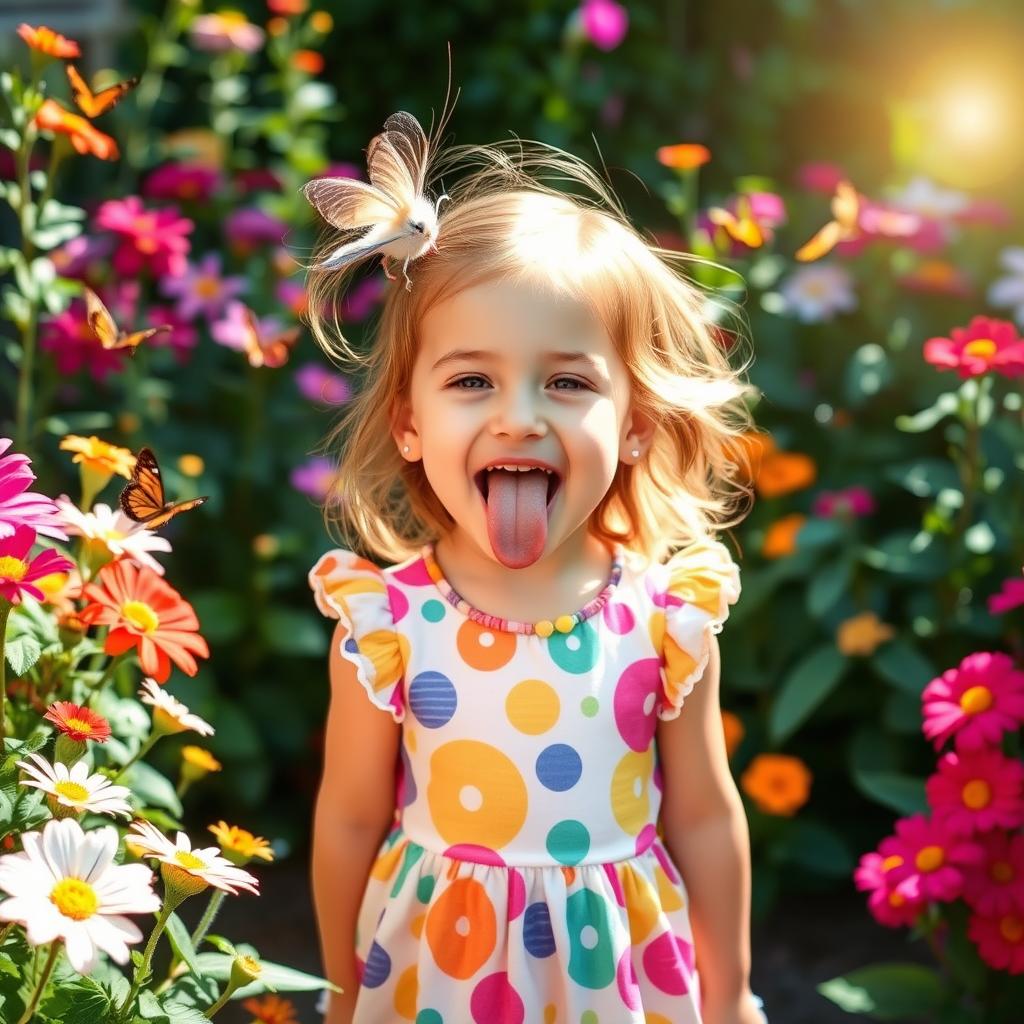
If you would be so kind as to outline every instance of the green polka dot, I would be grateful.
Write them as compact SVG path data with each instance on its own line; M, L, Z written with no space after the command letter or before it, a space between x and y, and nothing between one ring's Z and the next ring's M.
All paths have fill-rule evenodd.
M591 695L584 698L581 702L581 709L583 714L588 717L594 717L597 713L599 709L599 702L596 697Z
M615 979L615 966L614 947L606 904L603 897L590 889L583 888L567 898L566 919L570 940L569 976L580 985L592 989L603 989ZM580 1024L588 1024L589 1019L585 1012ZM592 1019L595 1023L598 1017L594 1014Z
M429 622L439 622L445 615L446 611L444 602L436 599L429 599L422 605L421 612L422 616Z
M566 634L555 632L548 639L547 648L549 655L559 668L571 674L583 674L592 670L596 664L601 653L601 649L596 630L591 624L591 619L576 623L571 633Z
M436 881L435 877L431 875L426 875L421 877L417 885L417 897L421 903L427 904L431 898L435 887Z
M560 863L571 866L579 863L588 854L590 847L590 838L588 830L582 822L569 819L558 823L549 830L546 842L547 851Z
M599 1024L599 1019L596 1013L591 1010L585 1010L581 1016L580 1020L580 1024Z
M440 1013L433 1009L422 1009L416 1016L414 1024L443 1024L443 1019Z

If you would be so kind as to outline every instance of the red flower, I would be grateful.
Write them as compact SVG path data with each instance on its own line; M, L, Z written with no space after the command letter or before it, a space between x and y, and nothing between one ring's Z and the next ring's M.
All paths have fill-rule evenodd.
M951 332L952 338L934 337L925 342L923 353L925 360L940 370L955 369L960 377L964 379L995 371L1007 377L1024 376L1024 343L1011 322L978 316L965 328L954 328Z
M111 736L111 730L109 724L105 718L88 708L68 701L57 701L50 705L43 717L54 724L60 732L79 742L90 740L103 743Z
M106 653L116 655L136 647L143 672L163 684L170 675L170 660L191 677L199 671L193 655L210 657L206 640L198 634L199 622L191 605L155 572L122 559L104 565L99 574L100 584L90 583L85 587L84 597L92 602L81 611L81 619L87 623L111 626L104 648Z

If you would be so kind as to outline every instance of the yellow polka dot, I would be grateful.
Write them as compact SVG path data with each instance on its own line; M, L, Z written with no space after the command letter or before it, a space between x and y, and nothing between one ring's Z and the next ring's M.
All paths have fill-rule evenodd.
M421 935L426 915L425 913L421 913L412 919L410 923L410 931L415 938L419 939Z
M645 1024L673 1024L669 1019L658 1013L654 1012L645 1012Z
M417 1012L416 1008L418 988L417 966L414 964L405 970L400 976L396 984L394 996L394 1010L404 1020L414 1021Z
M384 880L390 879L394 873L401 857L408 842L407 838L397 842L391 847L380 854L374 863L371 870L371 877Z
M415 729L407 719L404 732L405 742L407 748L409 752L414 753L417 748L417 741Z
M562 633L570 633L575 624L575 618L571 615L562 615L557 618L554 623L555 629Z
M631 942L635 945L645 940L658 920L660 911L659 901L654 889L643 877L627 864L623 866L620 877L628 915Z
M548 1004L544 1010L544 1024L556 1024L557 1016L557 1007L553 1004Z
M679 890L670 880L659 864L655 868L655 876L660 900L663 909L669 912L681 909L686 905Z
M638 835L649 820L649 787L652 776L654 743L644 753L628 751L618 763L613 773L610 794L613 813L621 828L630 835Z
M519 731L528 735L539 735L551 729L557 722L560 712L560 702L557 693L552 686L540 680L528 679L517 684L510 690L506 699L506 713L510 723Z

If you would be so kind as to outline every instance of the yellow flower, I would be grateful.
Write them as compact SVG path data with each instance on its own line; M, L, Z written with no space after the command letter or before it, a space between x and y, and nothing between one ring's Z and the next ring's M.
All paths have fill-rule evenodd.
M791 816L807 802L813 776L801 759L792 756L777 754L764 754L756 756L741 777L741 787L763 812L781 816Z
M230 826L222 820L216 824L209 826L209 830L215 835L225 857L237 866L242 866L257 857L270 862L275 858L267 840L237 826Z
M177 462L177 468L184 476L191 477L198 477L204 472L205 464L201 456L189 453L181 455Z
M871 656L880 644L892 638L895 634L894 629L889 625L880 621L873 611L865 611L842 622L837 631L837 646L844 655Z
M222 766L210 752L203 748L193 745L186 745L181 749L183 774L191 776L195 779L201 778L209 773L221 770Z
M311 15L309 23L312 28L318 33L325 34L329 33L333 27L333 18L327 11L321 10L317 10Z
M62 439L59 446L61 450L76 452L72 460L99 474L118 475L130 480L137 457L128 449L120 447L101 440L93 435L87 438L69 434Z

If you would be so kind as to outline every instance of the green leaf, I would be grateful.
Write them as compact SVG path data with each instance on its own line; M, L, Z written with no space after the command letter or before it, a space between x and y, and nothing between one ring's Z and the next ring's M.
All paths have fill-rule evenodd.
M949 552L936 537L924 532L901 531L886 537L875 547L864 547L863 559L870 566L884 572L918 581L933 581L948 576L952 566Z
M325 988L335 991L341 991L338 987L323 978L268 961L260 960L262 967L261 979L238 989L234 995L238 998L254 995L267 990L267 983L276 990L287 991L313 991ZM206 953L196 956L204 975L225 982L230 974L233 956L218 953ZM243 943L238 945L237 952L242 955L259 956L253 946Z
M185 962L191 971L195 974L200 974L196 958L196 952L192 944L188 930L177 914L172 912L168 917L166 932L173 948L178 958Z
M957 394L947 392L940 395L932 406L913 415L906 415L898 416L894 422L895 427L902 432L913 433L919 433L931 429L943 418L956 412L959 404Z
M9 641L5 645L6 658L16 676L21 676L28 672L38 659L41 653L41 646L35 638L26 634Z
M798 550L803 551L828 547L840 541L843 536L843 526L839 520L821 517L812 517L803 524L797 534L796 543Z
M209 1018L197 1008L172 998L165 1001L161 1006L169 1024L208 1024Z
M880 646L871 657L870 664L880 676L900 689L910 694L919 696L926 685L939 674L930 661L908 642L900 639L894 639Z
M263 633L270 650L283 655L320 656L326 653L327 643L320 619L309 612L277 606L272 606L268 611L261 623Z
M183 809L180 801L171 782L157 770L143 761L137 761L126 773L120 783L127 786L148 805L162 808L177 816L181 816Z
M93 1024L107 1019L107 1015L112 1009L109 996L101 987L88 979L84 978L79 982L66 987L70 997L68 1005L63 1014L64 1024Z
M842 837L823 824L807 819L796 818L788 830L785 852L786 861L828 877L848 878L854 869L854 859Z
M150 990L142 990L138 996L137 1012L140 1017L146 1020L165 1020L167 1015L156 996Z
M928 803L926 797L925 780L892 772L874 772L853 770L853 780L858 789L865 795L883 805L903 815L910 815L928 812Z
M940 1008L947 995L941 979L935 972L921 965L910 963L888 963L867 966L817 985L818 992L849 1013L866 1014L877 1020L898 1020L909 1017L915 1020L932 1017Z
M214 647L231 642L241 634L245 624L245 605L240 594L224 590L211 590L195 593L191 598L191 602L201 624L202 634Z
M773 743L781 743L791 735L837 687L848 660L838 651L834 644L829 643L820 646L799 662L785 680L769 714L769 732Z
M853 562L847 555L843 556L827 563L819 568L811 579L806 598L807 611L813 618L822 619L849 588L852 576Z

